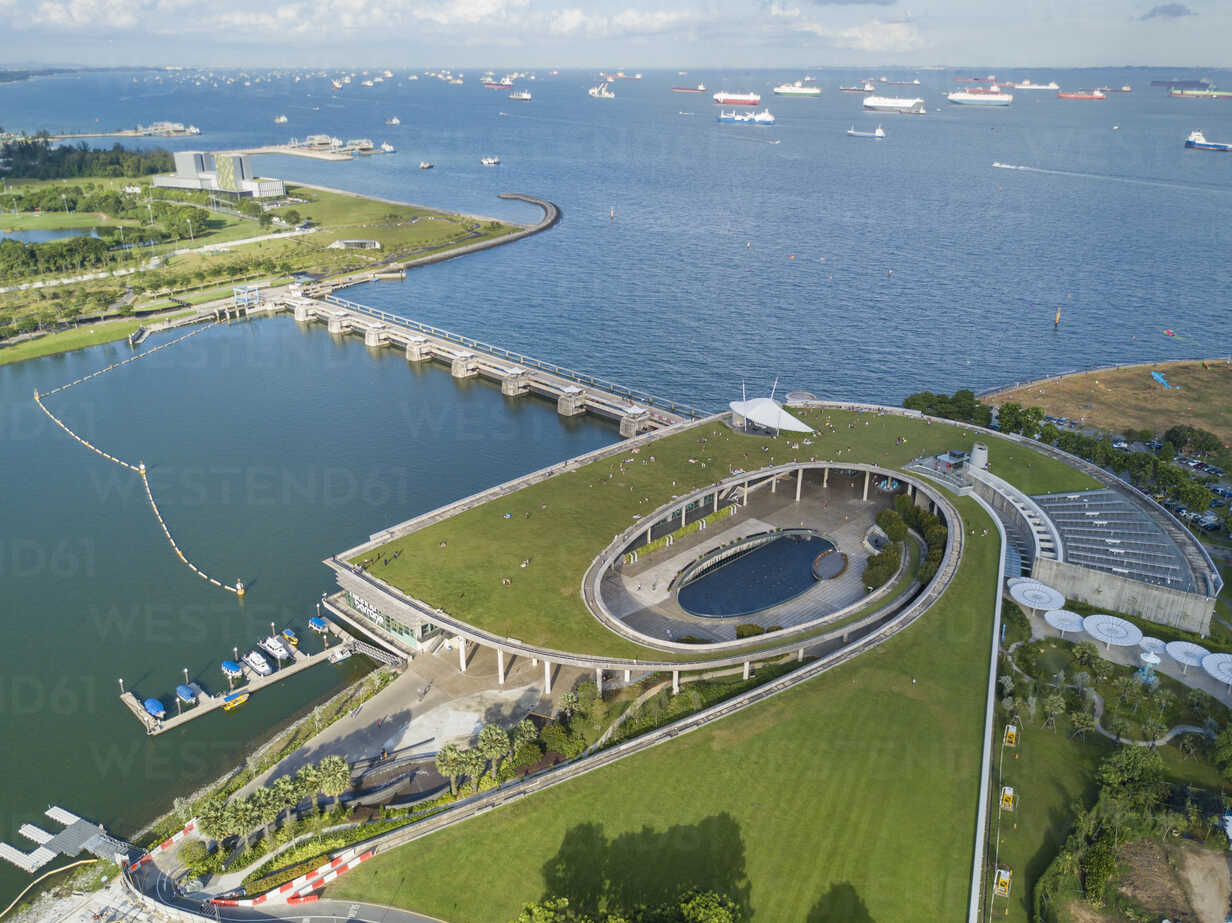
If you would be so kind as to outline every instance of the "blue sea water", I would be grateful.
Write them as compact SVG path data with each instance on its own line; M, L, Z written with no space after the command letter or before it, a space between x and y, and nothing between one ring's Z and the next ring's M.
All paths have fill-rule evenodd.
M616 81L614 100L591 99L592 74L538 74L529 104L483 88L475 72L460 87L403 72L371 88L356 80L335 92L326 78L267 77L250 85L195 86L196 72L62 76L0 88L6 128L90 129L172 119L199 125L199 138L154 142L177 148L254 146L317 133L392 142L398 153L338 164L269 155L256 160L260 173L485 215L533 221L538 210L497 200L500 191L531 192L559 203L565 219L552 234L412 275L405 285L351 289L350 297L570 366L709 407L733 398L743 378L761 392L775 379L825 396L897 402L911 390L985 387L1082 366L1231 352L1232 338L1217 294L1228 289L1232 159L1182 147L1194 127L1215 139L1232 138L1232 103L1169 99L1150 79L1202 75L1115 67L1097 70L1004 72L1002 79L1057 80L1064 88L1133 85L1101 102L1062 101L1049 91L1018 91L1010 109L949 106L953 71L885 71L890 80L920 78L920 87L881 87L887 95L920 95L930 111L923 117L863 113L860 96L836 91L868 72L818 70L821 100L775 98L771 87L798 72L651 72L639 81ZM700 80L711 90L758 91L778 120L773 128L717 124L711 95L669 92ZM886 128L885 143L847 138L848 127ZM499 169L479 165L487 153L502 157ZM415 169L422 158L437 164L430 172Z
M1075 86L1133 83L1135 92L1097 103L1065 102L1046 92L1021 91L1008 111L945 107L952 72L919 72L927 116L864 115L859 96L836 92L865 72L817 71L821 101L774 99L770 87L799 73L662 72L615 84L616 100L590 99L591 74L539 75L529 104L480 87L472 72L460 88L426 78L332 91L323 77L196 87L197 72L70 75L0 86L0 122L8 129L91 130L169 119L199 125L200 138L149 142L179 149L258 146L318 132L392 142L398 153L337 164L270 155L255 159L260 173L512 220L537 221L539 210L497 199L506 190L545 196L563 208L561 225L529 240L412 272L404 283L354 287L346 297L704 407L718 408L741 392L805 388L822 396L896 402L913 389L981 388L1056 371L1114 362L1232 353L1226 310L1232 158L1182 148L1189 130L1232 140L1232 103L1168 100L1150 78L1197 75L1125 70L1037 71L1008 75ZM329 579L319 560L383 527L504 479L616 439L610 425L560 419L549 405L506 400L486 384L457 385L443 369L412 369L394 352L375 353L284 317L220 328L50 400L67 422L117 456L146 461L165 516L186 551L227 583L242 576L253 588L244 604L219 594L174 561L134 479L71 442L32 405L32 389L47 390L130 354L122 342L0 368L0 471L7 487L0 548L7 644L0 648L0 736L23 747L3 786L2 838L54 800L128 832L233 762L272 726L337 688L358 666L309 670L233 712L149 741L115 700L117 677L167 702L184 666L208 686L222 682L217 662L268 629L269 619L301 628ZM773 129L717 124L709 95L672 94L671 84L703 81L712 89L758 90L778 119ZM883 124L885 143L846 138L846 129ZM0 865L0 895L14 894L26 877ZM480 166L485 154L501 156L499 169Z

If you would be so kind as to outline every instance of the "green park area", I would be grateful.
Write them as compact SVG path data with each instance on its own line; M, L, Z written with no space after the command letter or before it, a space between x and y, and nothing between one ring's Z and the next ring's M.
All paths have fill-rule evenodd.
M816 458L840 464L846 459L899 468L919 456L970 445L977 438L989 444L991 469L1029 493L1084 489L1097 486L1095 481L1061 462L984 431L899 416L812 409L798 415L817 430L811 445L786 438L771 440L741 434L719 423L702 424L626 453L593 462L449 518L360 555L371 574L462 621L495 634L554 649L617 657L646 657L650 650L614 634L591 615L580 598L582 575L611 538L670 500L729 477L730 472ZM672 659L655 650L655 659Z
M734 899L751 919L773 921L958 920L965 915L973 846L986 684L1000 543L987 516L971 499L957 499L959 512L975 530L954 581L940 602L914 625L872 650L800 686L663 745L374 859L327 888L326 897L389 903L454 921L508 921L527 903L548 895L568 897L571 907L585 912L626 910L636 903L655 904L691 887L720 891ZM461 881L463 869L483 869Z

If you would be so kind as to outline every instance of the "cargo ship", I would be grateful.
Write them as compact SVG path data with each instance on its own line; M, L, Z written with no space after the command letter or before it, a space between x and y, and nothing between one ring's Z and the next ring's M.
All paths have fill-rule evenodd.
M784 83L773 88L774 95L807 98L819 98L822 94L822 88L814 86L805 86L802 81L797 81L793 83Z
M743 105L754 106L760 104L761 98L759 94L751 92L747 93L733 93L725 91L719 91L714 94L713 98L715 102L721 105Z
M1207 79L1178 79L1176 80L1152 80L1151 85L1156 86L1185 89L1206 89L1211 87L1211 81Z
M718 123L733 123L752 124L764 126L769 126L775 124L775 118L768 109L757 113L736 111L738 110L721 110L717 118Z
M531 91L525 90L511 92L509 95L509 99L519 101L531 101L532 99Z
M885 111L903 114L925 114L924 100L920 98L904 98L873 96L868 96L863 101L863 108L870 111Z
M702 93L706 91L705 83L700 83L695 87L672 86L672 91L679 93Z
M886 134L880 125L873 132L858 130L852 126L847 133L847 137L866 138L876 140L885 140Z
M1232 99L1232 90L1219 90L1212 88L1196 89L1171 87L1168 94L1170 98L1203 99Z
M1080 100L1106 100L1106 94L1099 90L1079 90L1070 92L1061 91L1057 93L1057 98L1061 99Z
M1185 148L1201 150L1225 152L1232 152L1232 143L1213 142L1207 140L1201 131L1192 131L1185 142Z
M952 92L947 95L948 101L955 104L997 107L1007 107L1013 102L1013 94L998 92L989 92L977 93L964 90Z
M875 88L871 81L866 81L859 85L840 86L838 91L848 93L859 93L870 94L875 92Z

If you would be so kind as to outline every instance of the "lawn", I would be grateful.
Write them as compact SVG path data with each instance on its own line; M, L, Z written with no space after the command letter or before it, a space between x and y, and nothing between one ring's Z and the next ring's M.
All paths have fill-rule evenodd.
M80 229L84 231L103 226L135 226L138 222L113 219L101 213L55 212L34 213L30 212L12 213L0 212L0 228L7 230L54 229Z
M141 325L142 321L130 319L100 322L26 341L0 349L0 365L88 347L102 343L125 338Z
M600 460L447 519L359 557L372 560L369 572L467 623L494 633L553 649L611 656L645 657L649 650L608 631L585 608L579 593L583 573L611 538L667 501L725 477L732 468L750 468L812 458L874 462L889 467L901 466L924 452L934 453L981 438L989 444L994 471L1032 491L1076 490L1096 486L1090 477L1022 446L969 429L890 415L819 410L799 414L818 429L813 445L745 436L719 424L706 424L653 442L638 452ZM520 570L520 561L530 558L529 568Z
M963 918L967 901L999 541L992 535L972 538L953 584L939 604L907 631L821 677L693 733L377 858L344 876L326 891L329 898L356 898L404 906L451 921L508 921L523 904L552 890L585 911L607 900L655 900L681 886L713 887L745 903L753 919L769 921L953 920ZM956 500L961 516L980 529L993 525L972 499Z
M1024 406L1040 406L1050 415L1085 420L1085 424L1111 432L1122 432L1127 428L1148 429L1159 433L1173 425L1184 424L1214 432L1226 443L1232 443L1232 362L1211 360L1204 369L1202 362L1170 362L1138 365L1118 370L1081 372L1028 387L996 394L983 399L985 403L1017 402ZM1153 370L1163 373L1171 387L1167 389L1150 375Z

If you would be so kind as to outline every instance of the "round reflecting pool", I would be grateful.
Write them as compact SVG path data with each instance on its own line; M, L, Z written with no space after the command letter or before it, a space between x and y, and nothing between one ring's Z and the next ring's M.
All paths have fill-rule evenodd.
M680 606L690 614L702 617L730 617L750 614L787 601L803 593L815 584L814 565L819 558L829 564L842 558L833 543L814 533L792 531L766 541L760 538L751 540L747 550L727 548L718 550L692 565L685 573L677 597Z

